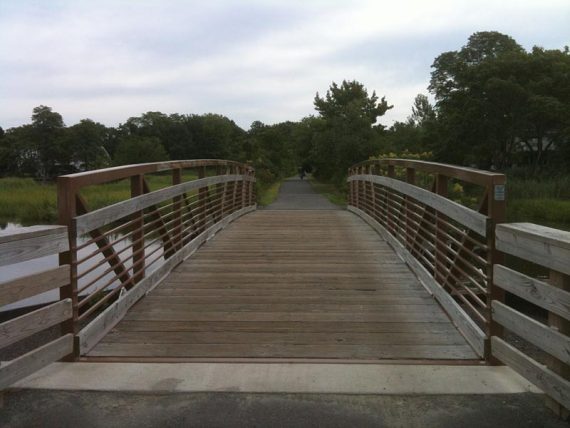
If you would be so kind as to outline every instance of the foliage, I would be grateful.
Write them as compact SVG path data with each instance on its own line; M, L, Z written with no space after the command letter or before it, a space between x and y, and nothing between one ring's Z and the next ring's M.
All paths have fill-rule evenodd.
M378 152L380 140L379 136L383 130L382 125L375 125L378 117L383 115L391 107L383 96L379 101L375 91L369 96L367 91L362 84L356 81L343 81L340 86L333 82L323 99L317 92L314 101L314 105L322 120L317 124L313 138L312 157L316 169L315 174L319 177L326 180L333 180L338 183L342 182L349 166Z
M139 137L130 136L128 137L122 138L116 150L114 161L116 165L122 165L164 161L168 159L168 156L159 139L155 137Z
M479 32L471 36L465 46L458 51L445 52L435 59L429 88L436 98L437 121L439 139L431 141L431 147L438 159L453 163L475 165L486 169L491 168L503 169L517 162L530 163L536 170L547 161L548 149L555 148L568 155L570 151L567 147L570 139L570 55L568 50L545 50L536 46L531 52L527 52L510 37L496 32Z
M399 158L400 159L423 160L428 161L433 159L433 152L427 152L415 153L405 149L400 152L395 152L383 153L376 156L372 156L369 158L370 160L393 159Z
M258 197L257 200L257 204L260 206L265 206L269 205L277 198L281 185L281 181L278 181L268 186L262 187L258 187L257 192Z

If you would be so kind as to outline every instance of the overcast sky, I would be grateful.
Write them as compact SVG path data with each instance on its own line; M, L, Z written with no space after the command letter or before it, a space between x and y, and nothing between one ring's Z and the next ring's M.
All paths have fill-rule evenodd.
M234 120L246 130L254 119L269 123L299 119L314 112L313 99L317 91L325 93L331 82L356 79L395 106L380 122L388 125L409 116L413 99L417 93L426 93L433 59L441 52L460 49L473 32L494 29L512 36L528 50L534 45L560 49L570 44L570 0L543 0L441 1L437 0L345 1L181 1L79 1L50 1L0 0L0 126L7 128L29 122L33 107L43 104L62 114L67 126L87 117L112 126L147 111L170 113L221 113Z

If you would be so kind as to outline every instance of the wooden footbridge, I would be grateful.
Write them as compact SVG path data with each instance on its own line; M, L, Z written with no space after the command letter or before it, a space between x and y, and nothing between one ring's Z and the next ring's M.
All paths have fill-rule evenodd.
M570 402L568 321L570 317L570 233L531 224L505 224L505 178L502 174L427 162L395 159L360 163L349 169L347 209L256 209L255 172L249 165L219 160L180 161L126 166L64 176L58 179L59 226L37 226L14 233L0 233L0 267L58 253L58 266L0 282L0 306L59 290L51 303L0 324L0 347L6 347L59 324L62 333L46 339L0 367L0 389L56 360L159 362L206 361L320 361L419 364L508 364L568 409ZM131 198L90 211L85 189L129 179ZM551 280L534 279L505 266L504 253L546 267ZM549 315L546 323L505 303L505 291L544 309ZM505 330L527 341L546 355L547 365L506 339ZM153 189L152 175L171 175L172 185Z

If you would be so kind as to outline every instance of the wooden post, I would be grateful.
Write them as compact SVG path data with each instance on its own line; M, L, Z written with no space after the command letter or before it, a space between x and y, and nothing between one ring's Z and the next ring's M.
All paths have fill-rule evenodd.
M234 182L233 180L232 193L232 206L231 211L234 212L238 209L236 205L237 203L237 194L238 182L236 179ZM234 175L238 175L239 173L239 168L236 166L234 166L234 172L233 170Z
M494 336L502 338L504 334L504 330L501 325L493 321L491 307L491 303L494 299L500 302L505 302L505 291L501 288L494 285L493 264L504 264L504 256L500 251L496 250L495 231L497 225L506 221L506 175L498 174L490 180L487 190L487 201L486 206L482 206L482 210L490 219L489 226L487 232L487 263L488 267L487 274L487 313L488 323L485 329L488 337ZM491 349L490 340L487 340L485 347L485 357L491 364L498 365L502 363L493 357Z
M77 239L73 219L76 215L76 200L77 190L70 179L66 177L58 177L57 184L58 224L68 227L69 250L59 254L59 265L70 265L70 273L69 284L59 289L60 293L60 300L71 299L72 303L72 317L60 324L62 335L69 334L76 336L79 330L78 319L79 315L77 277ZM79 342L77 337L74 337L74 352L63 360L68 361L74 361L78 359L79 355Z
M394 232L395 227L394 226L394 222L392 218L393 214L392 213L393 204L392 203L391 190L386 187L386 217L387 226L389 231L392 235L396 236ZM387 176L390 178L395 178L395 166L389 164L387 167Z
M242 177L241 186L241 204L240 208L245 208L246 204L247 196L247 181L243 178ZM245 177L247 173L247 169L242 167L241 171L241 175Z
M370 182L369 185L371 210L370 214L375 220L376 218L376 205L375 190L375 186L373 182ZM371 163L368 167L368 174L370 175L374 175L375 173L375 165Z
M442 284L445 277L445 272L444 267L446 263L446 257L447 250L446 246L444 228L445 230L444 216L436 210L436 219L435 248L436 252L435 256L434 277L438 283ZM439 196L447 197L448 193L448 177L438 173L435 178L436 192Z
M405 245L409 248L411 248L413 244L413 233L414 229L413 222L414 217L411 213L415 212L413 204L409 201L410 197L406 196L405 208L406 212L406 241ZM407 167L406 170L406 181L410 184L415 185L416 179L416 172L414 168Z
M174 230L173 245L177 250L182 248L183 244L183 237L182 235L183 231L182 210L183 206L182 201L183 196L177 196L173 198L174 223ZM182 183L182 168L177 168L172 170L172 184L177 185Z
M551 312L548 312L548 323L550 327L567 336L570 336L570 321ZM558 359L549 355L547 362L547 367L565 379L570 381L570 367ZM556 287L564 290L570 292L570 276L556 271L550 271L549 279L549 283ZM550 397L546 396L546 406L550 409L563 420L568 420L570 416L570 411L562 405Z
M132 215L133 232L132 237L132 247L133 257L132 261L133 265L133 283L137 283L144 277L145 271L144 231L144 222L143 211L141 210ZM140 175L131 176L131 197L141 196L144 192L144 185L143 183L144 177L141 173Z
M208 189L205 187L203 187L198 190L198 227L199 233L206 229L206 216ZM206 177L206 168L203 166L198 168L198 175L199 179Z

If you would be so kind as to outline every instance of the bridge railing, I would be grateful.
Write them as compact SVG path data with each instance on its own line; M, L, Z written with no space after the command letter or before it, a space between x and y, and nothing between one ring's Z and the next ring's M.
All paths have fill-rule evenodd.
M45 330L71 321L72 313L72 301L68 298L57 301L57 290L68 285L70 268L69 264L47 268L33 268L38 259L52 256L56 258L57 254L68 249L68 239L66 226L33 226L13 232L0 232L0 267L12 267L16 275L8 275L12 279L0 281L0 308L4 310L41 295L55 291L56 297L48 299L51 303L34 310L19 309L20 315L14 312L12 317L0 324L0 349L8 354L2 356L2 360L9 359L0 363L0 391L15 382L53 362L72 354L73 350L73 334L59 334L59 329L47 335L43 335ZM36 333L41 333L43 337L38 337ZM41 263L42 266L50 263Z
M546 353L540 362L536 360L538 354L529 351L529 347L517 348L500 337L492 336L491 341L492 355L518 372L540 388L552 398L546 403L558 414L567 419L570 406L570 232L563 231L528 223L500 224L496 230L496 245L498 250L529 262L545 267L550 271L548 282L530 277L500 264L494 265L494 283L502 289L547 311L547 320L529 316L514 308L498 300L492 300L493 319L503 327Z
M348 209L360 215L381 233L404 259L444 308L463 334L479 355L486 358L490 356L489 339L492 332L501 328L491 322L491 299L503 300L503 294L501 290L493 286L493 264L501 261L500 255L495 251L494 225L504 221L505 211L505 176L496 173L429 162L397 159L366 161L349 168L348 176L349 188ZM474 195L473 207L468 207L451 199L450 191L457 183Z
M223 160L191 160L123 166L58 177L59 223L69 227L69 251L60 256L60 263L71 265L71 284L62 289L62 297L72 299L73 319L69 332L77 335L76 355L88 352L124 315L129 308L177 265L220 229L237 217L255 208L256 199L254 170L249 165ZM114 185L128 179L130 190L130 198L90 211L87 196L90 186ZM151 189L153 182L150 177L163 183L162 188L155 190ZM169 182L165 187L163 182L169 176Z

